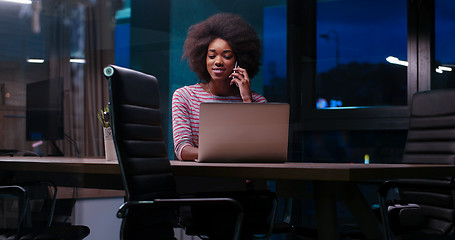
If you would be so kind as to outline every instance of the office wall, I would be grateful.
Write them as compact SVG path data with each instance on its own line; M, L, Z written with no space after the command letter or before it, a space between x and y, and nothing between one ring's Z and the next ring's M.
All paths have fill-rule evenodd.
M120 233L121 219L116 218L116 214L119 207L123 202L123 198L101 198L97 199L81 199L77 201L73 210L74 211L73 218L73 223L77 225L84 225L90 227L90 235L84 240L112 240L119 239Z
M83 240L115 240L120 238L121 219L118 219L115 215L119 207L123 202L123 198L95 198L93 199L81 199L77 201L74 208L73 221L74 224L84 225L90 227L90 235ZM174 230L177 240L199 240L200 238L192 236L186 236L183 229L177 228Z

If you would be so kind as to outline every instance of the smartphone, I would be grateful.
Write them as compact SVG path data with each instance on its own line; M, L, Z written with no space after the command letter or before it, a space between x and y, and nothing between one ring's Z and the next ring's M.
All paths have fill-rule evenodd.
M235 64L234 69L237 68L238 67L238 63L236 60ZM235 85L238 87L237 81L236 83L235 81ZM234 76L232 76L231 79L234 79ZM237 72L234 70L233 73Z
M238 67L238 63L236 60L235 64L234 69L237 68ZM231 79L235 78L233 77L235 76L231 77ZM237 72L234 70L233 73Z

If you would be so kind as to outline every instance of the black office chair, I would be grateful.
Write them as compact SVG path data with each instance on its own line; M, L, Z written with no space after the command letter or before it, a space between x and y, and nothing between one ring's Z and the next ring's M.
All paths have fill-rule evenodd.
M9 204L12 208L2 208L1 213L2 218L0 232L0 239L12 239L14 240L19 238L21 233L21 229L23 225L26 213L28 206L28 196L27 191L23 188L19 186L15 185L9 186L0 186L0 201L2 205ZM14 209L12 209L14 205Z
M57 189L55 185L49 182L32 182L28 183L22 183L19 185L4 186L0 187L0 194L5 211L2 215L11 216L13 217L5 220L3 228L0 231L0 239L8 239L27 240L31 239L48 240L80 240L88 236L90 231L88 227L54 221L54 216L56 205Z
M153 76L112 65L104 69L104 73L109 82L110 110L110 115L114 141L126 192L126 201L119 209L117 216L122 218L121 239L175 239L173 227L186 227L176 213L181 210L180 206L188 206L193 207L189 212L196 207L215 206L220 209L226 209L227 216L215 216L225 220L230 225L220 226L215 220L211 220L213 229L201 228L206 231L196 233L217 239L215 229L224 230L225 235L220 238L227 239L238 239L243 217L243 208L235 199L222 197L181 198L177 196L175 183L162 134L159 104L159 91L157 79ZM200 227L193 226L193 230Z
M453 177L449 178L398 180L385 182L379 189L378 193L385 232L387 239L454 239L455 221L455 186ZM411 164L455 164L455 89L446 89L414 93L411 106L410 124L402 163Z

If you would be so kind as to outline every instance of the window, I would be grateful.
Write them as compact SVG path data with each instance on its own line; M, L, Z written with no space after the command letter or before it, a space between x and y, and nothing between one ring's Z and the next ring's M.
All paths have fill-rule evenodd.
M343 0L341 1L318 1L317 8L316 43L317 50L316 65L315 105L317 109L332 108L370 107L385 106L401 106L407 104L407 19L407 1L403 0L397 1L391 0L379 1Z
M342 0L338 1L289 1L289 25L294 26L288 34L290 38L289 53L296 51L295 56L289 56L290 71L292 88L290 99L294 107L292 152L293 158L308 161L363 162L364 154L369 154L372 162L388 162L399 161L406 134L409 92L414 88L409 84L408 47L408 1L375 1Z
M431 85L431 89L451 88L455 88L455 45L453 44L455 40L455 16L452 14L455 9L455 2L448 0L435 0L435 5L435 68Z

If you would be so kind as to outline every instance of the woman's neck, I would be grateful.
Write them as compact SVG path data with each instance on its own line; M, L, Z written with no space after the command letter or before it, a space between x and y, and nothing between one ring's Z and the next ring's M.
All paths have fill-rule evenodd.
M229 83L216 83L216 82L212 80L213 81L209 81L206 85L208 92L212 94L212 95L221 96L235 96L239 95L239 93L238 88L237 88L233 85L229 85Z

